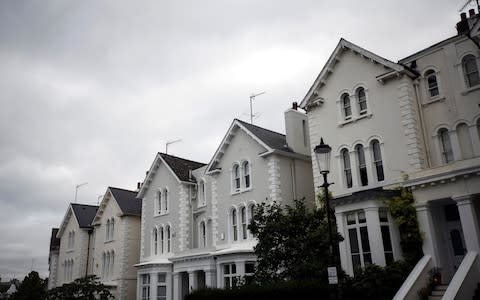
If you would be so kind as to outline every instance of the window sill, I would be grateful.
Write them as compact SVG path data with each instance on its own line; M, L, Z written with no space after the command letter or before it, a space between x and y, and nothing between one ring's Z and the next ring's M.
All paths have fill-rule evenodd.
M66 250L66 253L73 253L74 251L74 249L70 249Z
M432 97L428 99L425 103L422 104L422 106L426 106L430 104L438 102L443 101L446 99L444 96L440 95L438 96Z
M480 89L480 84L478 84L472 87L470 87L461 92L461 95L465 96L465 95L469 94L469 93Z
M154 218L164 216L169 214L169 211L165 211L167 212L163 212L159 214L155 214L154 217Z
M204 206L198 207L193 210L194 215L195 214L198 214L206 211L206 205Z
M370 118L374 115L371 113L366 113L368 114L359 115L358 117L347 120L343 120L345 121L339 123L338 126L338 127L342 127L348 124L357 122L358 121L362 119L369 118Z
M246 189L242 189L237 191L233 191L232 190L231 195L236 195L244 193L252 190L252 187L250 187Z
M114 242L114 240L107 240L103 243L106 244Z

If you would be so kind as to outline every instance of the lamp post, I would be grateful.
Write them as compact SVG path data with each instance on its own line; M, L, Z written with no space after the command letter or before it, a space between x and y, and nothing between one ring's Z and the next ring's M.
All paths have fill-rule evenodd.
M331 218L331 213L329 197L328 188L332 183L328 183L327 176L330 170L330 161L331 147L323 142L323 138L321 138L320 144L315 147L314 150L317 162L318 168L320 173L323 177L323 185L320 186L324 188L325 203L327 215L327 221L330 247L329 248L330 259L334 266L332 267L328 267L328 275L330 284L338 284L337 269L337 261L335 253L335 247L333 237ZM335 289L335 298L339 297L338 296L337 289Z

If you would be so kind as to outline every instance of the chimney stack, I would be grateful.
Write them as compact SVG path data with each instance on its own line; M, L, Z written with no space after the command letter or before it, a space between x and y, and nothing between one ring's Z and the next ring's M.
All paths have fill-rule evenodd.
M297 102L293 102L292 105L292 109L294 110L298 110L298 103Z
M461 16L461 20L463 21L467 20L467 14L464 12L462 12L460 16Z
M460 14L461 19L456 25L457 32L459 35L467 33L470 29L469 27L469 23L467 18L467 14L464 12Z
M137 190L140 190L142 185L142 183L141 182L137 182Z

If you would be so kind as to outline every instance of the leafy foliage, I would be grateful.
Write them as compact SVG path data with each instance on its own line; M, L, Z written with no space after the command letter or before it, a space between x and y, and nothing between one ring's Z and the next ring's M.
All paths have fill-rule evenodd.
M415 265L423 255L422 246L422 236L418 224L416 210L413 205L414 201L413 195L410 189L404 187L400 188L401 195L384 201L387 203L392 216L399 227L401 243L400 242L405 261L410 264Z
M38 272L32 270L24 279L20 285L18 289L9 299L14 300L28 300L32 299L41 300L45 299L46 295L46 289L47 281L40 278Z
M91 275L92 276L83 277L75 280L71 283L68 283L56 288L49 291L47 299L50 300L93 300L98 299L98 295L102 299L114 299L113 295L110 292L103 284L98 281L98 277Z
M266 284L286 280L319 279L326 280L326 272L329 261L329 246L326 214L324 209L311 210L306 208L303 200L296 200L293 206L284 206L274 202L270 204L262 204L256 207L253 217L249 225L249 229L258 238L258 243L254 249L257 259L257 265L254 277L255 281L262 284ZM334 237L338 243L342 238L337 233Z

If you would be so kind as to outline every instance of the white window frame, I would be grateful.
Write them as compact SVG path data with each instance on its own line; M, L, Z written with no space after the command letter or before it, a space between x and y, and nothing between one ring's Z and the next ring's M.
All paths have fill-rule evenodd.
M366 162L365 151L365 147L360 143L356 145L355 144L354 150L355 148L355 154L357 161L358 183L359 187L368 186L368 171ZM365 173L366 179L366 184L363 184L362 179L362 168ZM363 159L363 164L362 161L362 157Z
M441 94L440 90L440 86L438 73L435 69L431 68L429 68L424 72L425 86L426 91L428 99L435 99L439 98ZM429 78L432 78L430 77L434 77L435 81L435 86L430 87ZM434 90L434 89L438 90L436 95L432 95L432 90Z
M370 141L370 145L373 168L375 176L375 178L374 178L376 182L381 182L385 181L386 176L385 173L385 166L383 158L383 153L381 145L380 140L379 140L375 138ZM381 166L383 178L381 179L378 171L377 166ZM378 145L378 152L380 157L376 157L375 147L374 144L377 143Z
M238 208L234 207L230 209L230 213L228 216L229 220L228 221L229 226L231 229L231 240L232 242L236 242L239 240L238 237L238 218L237 209Z
M163 213L161 214L168 214L169 212L170 204L169 206L170 197L169 188L167 187L166 186L163 190Z
M342 177L344 181L344 186L347 190L353 187L353 179L351 167L350 151L346 148L342 148L340 151L340 156L342 168ZM348 158L348 163L349 165L347 167L345 156L345 152ZM349 184L349 178L350 180L350 187ZM348 176L349 174L350 178Z
M441 157L442 157L442 161L444 164L448 164L456 160L455 159L455 158L453 150L452 143L450 135L450 131L447 128L443 127L439 129L438 129L437 133L439 141ZM441 135L446 132L446 137L448 137L448 141ZM449 146L450 149L445 149L447 148L445 142L448 142Z
M384 249L384 256L386 264L388 264L395 261L394 251L392 238L393 234L390 219L389 213L387 208L381 207L378 212L380 228L381 233L382 237L382 242ZM387 250L385 246L386 246L387 242L385 239L384 234L382 227L384 228L386 227L388 231L388 235L390 242L390 246L391 250ZM391 262L387 261L387 255L391 255ZM382 220L382 214L385 214L386 220Z
M340 100L341 104L343 120L345 121L349 121L352 120L353 116L352 117L353 112L352 109L351 98L349 94L347 93L343 93L341 96ZM348 99L348 105L346 105L345 100L347 97ZM346 112L348 108L350 112L348 116Z
M373 263L373 256L372 249L370 243L370 238L368 230L366 215L365 211L361 210L356 211L345 212L346 235L347 235L345 239L348 240L348 246L349 260L351 264L354 271L356 271L353 258L354 255L358 255L360 259L360 267L364 267ZM352 248L351 241L350 230L354 230L358 248L358 252L352 253ZM365 230L367 235L368 241L368 247L370 251L365 251L364 246L362 240L362 231L363 227ZM353 215L355 219L355 223L351 224L348 224L348 219L349 215ZM370 263L366 264L365 261L370 255ZM359 219L361 214L363 214L363 219ZM364 219L364 222L359 221Z
M462 72L464 79L465 84L467 89L474 88L478 86L480 86L480 72L478 59L475 54L468 53L462 57L461 64ZM467 74L466 66L465 62L467 57L469 57L473 58L473 62L475 63L476 70L472 72ZM469 76L473 74L474 74L476 73L479 78L478 82L472 85L470 82L468 75Z
M251 171L251 165L249 161L248 160L244 160L241 164L241 188L243 188L243 190L248 190L252 188ZM248 187L247 184L247 180L248 182Z
M156 285L156 300L166 300L168 292L166 291L168 290L167 285L167 273L160 272L155 275L157 275ZM164 287L165 289L165 294L164 296L160 296L158 292L159 287ZM165 281L161 281L160 279L160 276L163 276L164 280Z
M358 112L359 116L363 116L368 115L368 111L369 107L367 99L367 93L366 89L362 86L361 86L357 88L356 87L355 94L357 102L356 100L356 102L358 106ZM361 102L361 100L360 95L359 95L361 90L363 90L364 98ZM365 105L365 109L361 109L361 103L364 103Z
M242 188L241 181L241 168L239 163L235 162L232 166L231 175L231 184L232 190L231 188L233 195L234 193L238 193L240 192Z
M240 206L240 217L241 233L241 239L244 240L248 239L248 218L247 214L248 214L246 206L242 206L241 208Z
M238 285L239 274L237 272L237 267L236 265L233 261L232 263L228 263L222 264L222 271L223 285L225 289L229 289ZM228 286L227 284L228 281Z
M151 287L150 284L151 278L150 274L141 274L140 279L140 299L143 300L150 300L151 294L150 296L150 291Z

